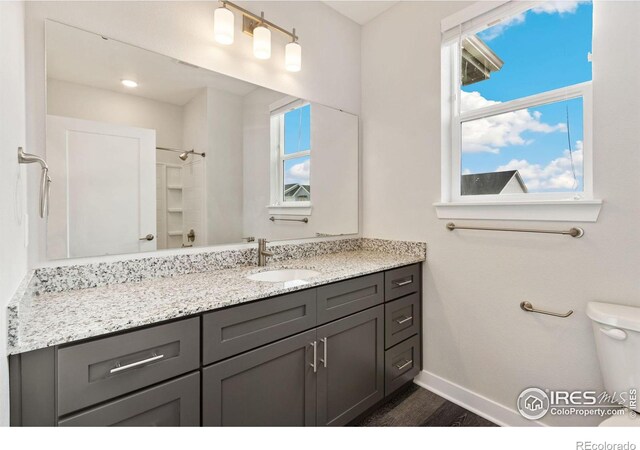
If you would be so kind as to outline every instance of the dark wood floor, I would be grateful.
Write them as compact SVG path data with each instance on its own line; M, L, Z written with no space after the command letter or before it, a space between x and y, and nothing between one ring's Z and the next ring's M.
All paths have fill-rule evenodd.
M375 426L379 427L394 426L447 427L451 426L474 427L491 427L497 425L415 384L411 384L368 415L354 422L352 426Z

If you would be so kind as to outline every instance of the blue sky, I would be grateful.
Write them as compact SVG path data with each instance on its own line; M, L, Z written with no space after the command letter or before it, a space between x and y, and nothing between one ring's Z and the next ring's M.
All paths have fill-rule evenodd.
M477 34L504 62L502 69L492 74L490 79L463 87L462 100L467 109L484 106L490 101L502 102L590 80L592 76L591 63L586 59L592 44L592 6L591 2L552 2L505 21ZM582 161L581 143L583 136L581 99L574 99L463 125L462 173L476 173L515 169L519 169L530 191L557 191L578 192L582 190ZM578 180L574 183L571 158ZM570 135L571 148L575 152L570 155L568 131ZM567 128L567 106L570 120Z
M290 154L310 149L311 145L310 131L311 111L311 104L307 105L285 113L285 137L284 154ZM310 156L290 159L284 162L284 185L289 184L296 183L308 185L310 174Z

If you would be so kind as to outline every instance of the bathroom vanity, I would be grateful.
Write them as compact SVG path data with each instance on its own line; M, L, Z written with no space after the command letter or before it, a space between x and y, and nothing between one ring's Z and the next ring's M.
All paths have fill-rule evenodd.
M271 268L242 267L113 285L40 294L31 299L32 304L16 311L11 362L11 425L82 426L129 425L201 426L267 425L312 426L344 426L410 381L420 371L421 256L358 249L284 261L273 267L302 267L315 270L321 274L305 283L270 283L251 281L248 276ZM116 324L118 306L126 311L129 302L140 303L134 308L154 308L154 312ZM86 334L101 333L100 326L118 330L86 339L75 338ZM192 287L198 280L213 290L198 289L198 297ZM45 325L40 313L49 310L48 329L35 329ZM167 303L160 304L159 294L166 297ZM100 309L92 308L92 302L100 303ZM43 348L31 348L53 342Z

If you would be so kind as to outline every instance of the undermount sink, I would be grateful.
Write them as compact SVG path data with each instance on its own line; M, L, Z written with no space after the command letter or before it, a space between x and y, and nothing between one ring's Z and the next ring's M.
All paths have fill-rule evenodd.
M247 276L247 278L254 281L273 282L273 283L280 282L284 282L303 281L316 276L320 275L320 273L316 271L304 269L280 269L276 270L271 270L252 274Z

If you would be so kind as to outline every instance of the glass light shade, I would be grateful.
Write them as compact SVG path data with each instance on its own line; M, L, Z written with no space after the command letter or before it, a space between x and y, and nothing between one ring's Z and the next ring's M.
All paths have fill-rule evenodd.
M214 37L217 42L221 44L228 45L232 44L234 41L234 13L225 7L219 7L214 12Z
M254 56L259 59L269 59L271 55L271 33L269 29L263 26L257 26L253 31L253 48Z
M292 42L287 44L285 48L285 66L287 71L293 72L297 72L301 70L301 47L297 42Z

